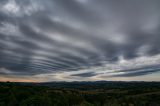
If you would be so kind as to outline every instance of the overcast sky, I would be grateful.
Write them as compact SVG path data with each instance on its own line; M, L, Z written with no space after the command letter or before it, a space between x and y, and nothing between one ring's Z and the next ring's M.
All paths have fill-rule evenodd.
M85 81L108 80L121 80L130 81L134 80L143 81L160 81L160 6L160 0L0 0L0 81L33 81L37 82L46 81Z

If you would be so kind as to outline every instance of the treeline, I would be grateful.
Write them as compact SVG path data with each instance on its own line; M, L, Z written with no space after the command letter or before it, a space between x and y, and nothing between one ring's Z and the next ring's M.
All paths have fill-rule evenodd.
M83 90L72 88L56 88L45 86L37 86L21 84L13 83L0 83L0 106L160 106L160 91L159 87L155 86L151 87L143 87L140 89L139 87L135 88L122 89L118 88L110 89L105 89L99 88L91 90L87 90L81 89Z

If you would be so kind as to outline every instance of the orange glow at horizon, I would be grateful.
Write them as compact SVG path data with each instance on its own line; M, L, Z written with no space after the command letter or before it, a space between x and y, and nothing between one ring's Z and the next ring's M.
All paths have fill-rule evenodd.
M0 77L0 82L8 82L6 81L13 82L40 82L34 79L30 79L16 78L6 78L8 77L4 78L6 77Z

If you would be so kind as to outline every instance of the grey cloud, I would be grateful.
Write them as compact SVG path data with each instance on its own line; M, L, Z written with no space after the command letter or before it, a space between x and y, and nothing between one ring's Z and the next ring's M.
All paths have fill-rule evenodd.
M117 75L111 75L111 77L130 77L141 76L154 73L155 72L159 72L160 70L160 69L159 65L153 65L151 66L146 66L144 67L131 69L125 70L116 71Z
M121 61L120 59L121 55L125 61L129 61L145 56L152 58L152 56L159 55L160 51L159 44L159 35L160 23L159 16L160 2L157 0L148 1L150 0L133 0L135 1L127 0L112 1L106 0L87 0L87 2L80 3L76 0L53 0L55 1L47 0L45 1L41 0L37 1L31 0L10 0L6 1L0 1L1 8L0 12L0 66L5 68L20 76L23 75L36 75L48 73L66 72L83 70L84 69L91 69L97 67L102 67L107 64L116 64ZM140 71L136 67L132 70L128 70L122 76L126 77L129 76L134 76L150 74L152 72L156 72L159 70L153 71L146 71L148 70ZM94 73L83 73L79 74L74 74L70 76L90 77L98 75ZM3 23L15 26L15 31L9 31L10 29L1 30L5 28ZM151 45L146 49L140 49L147 45ZM119 76L116 70L117 73L114 77ZM7 5L10 5L6 8L3 8ZM122 71L125 72L122 66ZM140 50L141 55L138 54ZM154 65L151 62L150 65ZM106 66L106 72L108 70Z
M142 70L138 70L135 72L131 72L127 71L129 72L127 73L116 75L110 76L113 77L130 77L141 76L154 73L157 72L159 72L160 70L160 68L156 69L152 68L154 69L148 69L150 70L146 69Z
M89 72L87 73L76 74L70 75L73 76L86 77L91 77L97 75L94 73Z

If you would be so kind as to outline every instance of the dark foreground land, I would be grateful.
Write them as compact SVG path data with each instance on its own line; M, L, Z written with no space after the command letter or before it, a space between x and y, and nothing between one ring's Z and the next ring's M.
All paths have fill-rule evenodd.
M39 83L21 83L1 82L0 85L0 106L160 106L160 82L125 82L99 81L97 82L65 82L61 82Z

